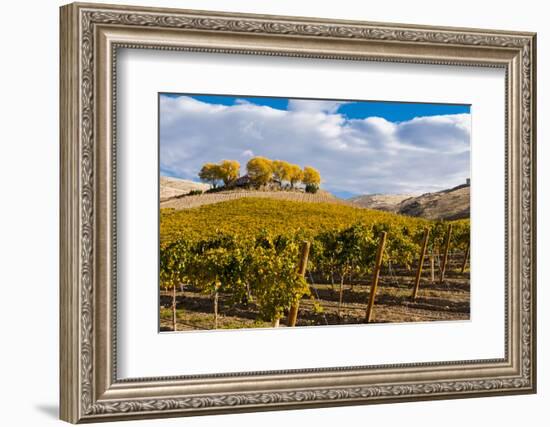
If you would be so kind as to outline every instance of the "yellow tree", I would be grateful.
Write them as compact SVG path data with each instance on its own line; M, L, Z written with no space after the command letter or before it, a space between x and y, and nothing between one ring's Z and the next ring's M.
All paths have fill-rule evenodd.
M273 167L271 160L261 156L257 156L249 160L247 164L247 172L250 180L252 184L258 187L264 185L268 184L272 179L273 171L272 167Z
M211 163L205 163L200 170L198 175L201 180L210 183L215 189L218 182L221 178L222 179L220 167L219 165Z
M303 180L303 171L298 165L292 164L290 166L288 181L289 179L291 186L291 188L294 188L295 184Z
M282 185L284 181L290 181L291 168L291 164L285 161L279 160L274 160L272 163L273 177L275 181Z
M224 185L228 185L234 181L239 177L240 173L240 163L235 160L222 160L218 167L219 167L219 174L224 183Z
M306 187L306 192L316 193L318 189L321 181L321 177L319 171L312 167L306 166L304 168L302 181Z

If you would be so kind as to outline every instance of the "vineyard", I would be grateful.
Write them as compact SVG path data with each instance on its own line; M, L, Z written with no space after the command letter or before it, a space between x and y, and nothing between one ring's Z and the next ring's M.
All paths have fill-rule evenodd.
M469 319L469 220L448 222L427 220L333 203L304 202L269 198L246 197L187 209L161 209L160 226L160 321L162 330L325 325L353 323Z
M346 204L351 205L351 203L345 201L337 198L328 193L319 193L313 194L301 192L283 191L264 191L242 190L234 190L219 193L195 195L180 197L175 197L168 200L161 201L161 208L187 209L212 204L245 198L261 198L309 203L325 203Z

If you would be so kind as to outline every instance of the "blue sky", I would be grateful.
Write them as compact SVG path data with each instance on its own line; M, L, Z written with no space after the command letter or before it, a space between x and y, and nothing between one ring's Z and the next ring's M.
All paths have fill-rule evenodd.
M160 94L160 174L195 180L202 163L231 159L240 161L243 173L248 158L258 155L316 167L324 178L321 187L345 198L360 194L389 193L420 193L448 188L463 182L469 177L470 145L470 105L344 100L322 100L264 97L168 94Z
M423 103L376 101L343 101L348 103L341 105L337 112L350 119L355 118L365 118L371 116L381 117L392 122L399 122L409 120L416 117L468 113L470 113L470 105L459 104ZM205 103L232 106L243 100L249 103L261 106L266 106L280 110L288 110L289 102L289 98L279 97L261 97L239 96L213 95L188 95L189 97ZM177 98L182 95L176 94L161 94L161 97L166 97Z

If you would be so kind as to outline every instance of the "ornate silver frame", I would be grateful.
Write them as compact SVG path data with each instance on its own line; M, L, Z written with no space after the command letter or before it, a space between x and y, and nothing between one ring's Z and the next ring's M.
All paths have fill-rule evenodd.
M61 137L60 300L60 349L61 419L74 423L82 422L299 408L527 393L536 391L535 287L536 275L535 70L536 34L526 33L255 15L89 4L73 4L61 7L61 36L60 133ZM116 84L116 51L118 47L163 49L267 55L500 67L506 70L506 182L506 334L504 359L412 364L209 375L185 377L118 380L116 373L116 291L115 172L116 160L114 155Z

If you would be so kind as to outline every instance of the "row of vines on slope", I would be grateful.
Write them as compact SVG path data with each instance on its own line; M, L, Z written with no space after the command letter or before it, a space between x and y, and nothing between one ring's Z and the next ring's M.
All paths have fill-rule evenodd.
M307 282L297 269L302 243L307 240L311 245L307 270L315 275L333 283L335 276L339 281L341 294L345 280L361 279L372 273L380 235L384 231L388 236L382 263L390 262L410 268L417 259L425 229L430 228L429 248L432 253L439 253L447 236L448 223L443 221L425 222L413 222L405 225L402 221L367 224L358 222L346 227L320 230L315 233L299 230L282 233L275 233L262 230L252 233L231 233L223 230L202 238L195 235L179 236L161 243L160 258L160 286L173 289L175 308L175 289L181 284L190 284L212 297L215 328L218 320L218 297L221 292L229 301L254 303L258 308L261 319L276 325L288 309L305 296L311 296ZM455 250L466 252L469 247L470 229L468 220L453 221L451 245Z

